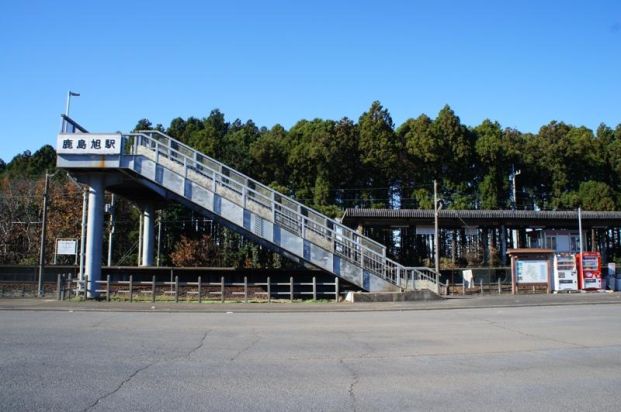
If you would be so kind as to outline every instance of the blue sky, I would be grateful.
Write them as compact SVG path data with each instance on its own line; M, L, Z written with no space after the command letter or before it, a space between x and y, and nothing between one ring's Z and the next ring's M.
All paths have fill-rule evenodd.
M220 108L229 119L251 119L261 127L279 123L288 128L301 118L358 118L376 99L389 109L397 125L424 112L434 118L444 104L449 104L467 125L475 126L488 117L506 126L533 132L552 119L594 128L601 122L614 126L621 122L621 1L415 1L213 1L27 1L4 2L0 8L0 114L3 126L0 136L0 158L8 161L17 153L54 143L68 89L82 93L72 101L71 115L91 131L129 131L141 117L166 125L176 116L206 116L212 108Z

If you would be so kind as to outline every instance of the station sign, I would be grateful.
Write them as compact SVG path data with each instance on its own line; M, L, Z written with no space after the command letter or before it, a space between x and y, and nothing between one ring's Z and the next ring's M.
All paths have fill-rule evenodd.
M57 154L95 154L101 155L120 154L122 143L121 134L59 134L57 137L57 143L56 150Z

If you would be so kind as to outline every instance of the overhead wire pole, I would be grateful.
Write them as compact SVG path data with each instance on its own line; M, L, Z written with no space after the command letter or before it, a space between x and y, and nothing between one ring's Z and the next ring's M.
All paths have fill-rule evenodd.
M85 239L87 212L88 195L88 191L85 186L83 189L83 195L82 218L81 228L80 249L80 257L79 278L80 282L84 277L84 272L85 250Z
M51 174L45 173L45 181L43 197L42 214L41 228L40 245L38 280L38 288L37 297L44 297L43 281L45 268L46 238L47 218L48 201L49 183L49 179L56 175L60 169L56 169L58 170Z
M516 176L521 175L521 170L515 170L515 166L512 164L512 171L510 175L510 179L512 186L512 210L517 210L517 199L516 180ZM512 238L513 248L519 248L518 241L518 232L516 229L512 229Z
M107 266L110 268L112 261L113 238L115 231L115 196L113 193L111 196L111 202L109 208L110 218L109 223L110 227L108 243Z
M159 267L160 265L160 256L161 236L161 222L162 218L161 213L162 212L158 211L157 218L158 229L157 240L157 249L156 262L156 266Z
M43 196L42 219L41 231L40 244L39 267L38 276L38 289L37 297L43 297L44 293L43 287L43 283L45 260L45 253L46 231L47 222L46 221L47 215L48 193L49 183L49 179L50 175L46 171L45 176L45 183Z
M583 252L583 241L582 224L581 213L581 209L579 206L578 211L578 216L579 236L579 252L581 256Z
M143 210L140 206L139 208L138 208L140 212L139 225L139 232L138 237L139 235L138 251L137 262L137 266L142 266L142 262L143 234L143 227L144 215Z
M512 171L510 175L510 179L512 183L512 209L515 210L517 209L517 202L516 183L516 176L520 175L521 174L521 170L515 170L515 166L513 164L512 167Z
M437 191L437 181L438 180L434 179L434 245L435 259L436 284L439 289L439 276L440 272L439 257L439 225L438 221L439 217L439 211Z

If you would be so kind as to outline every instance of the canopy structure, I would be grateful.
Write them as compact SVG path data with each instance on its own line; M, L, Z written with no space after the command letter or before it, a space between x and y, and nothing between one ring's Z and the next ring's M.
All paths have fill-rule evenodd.
M521 210L439 210L439 223L442 228L484 227L489 228L498 228L503 225L508 228L513 229L543 228L560 229L578 229L578 211L543 211ZM398 227L416 225L426 226L434 224L434 210L406 209L347 209L343 218L343 223L351 227L366 226L375 226ZM581 211L583 229L602 228L621 228L621 212L595 211Z

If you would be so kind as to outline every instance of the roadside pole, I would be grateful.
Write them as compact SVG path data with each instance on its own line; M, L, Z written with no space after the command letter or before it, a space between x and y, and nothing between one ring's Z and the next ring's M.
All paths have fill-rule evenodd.
M40 247L39 263L38 282L38 294L37 294L39 298L43 297L44 293L43 286L43 282L45 262L45 253L46 231L47 221L46 223L47 213L48 198L49 178L53 175L49 175L46 170L45 177L45 183L43 197L42 222L41 228Z
M439 217L439 212L437 190L437 180L434 179L434 242L435 262L436 284L439 293L439 283L440 279L439 274L440 274L439 255L439 225L438 221Z
M88 195L87 188L84 186L83 191L82 219L81 227L80 250L79 265L79 270L78 279L81 281L84 277L85 248L85 241L86 231L87 221L86 223L87 215L87 211ZM78 281L78 290L80 284Z

